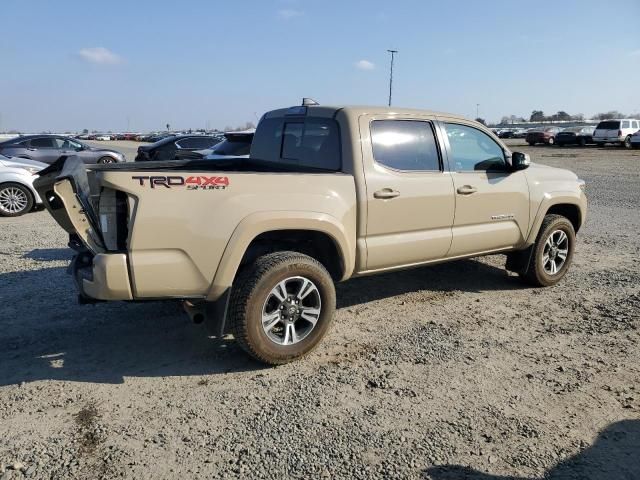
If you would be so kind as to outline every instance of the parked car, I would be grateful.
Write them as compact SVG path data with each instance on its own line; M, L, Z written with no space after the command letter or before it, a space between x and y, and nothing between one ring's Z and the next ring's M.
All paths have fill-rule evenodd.
M100 141L109 141L113 139L113 135L109 134L99 134L95 136L95 140Z
M577 145L584 146L588 144L594 144L593 140L594 126L577 126L575 127L570 127L566 128L557 134L555 138L555 144L559 146L570 145Z
M210 148L220 142L220 137L211 135L183 135L166 137L161 139L150 145L145 145L138 147L137 154L135 158L135 162L146 161L162 161L175 159L178 152L192 151Z
M613 120L606 120L599 123L594 132L593 139L596 144L601 146L610 143L616 144L627 148L631 148L631 138L634 133L640 129L640 120L634 119L617 119Z
M515 133L514 130L508 129L504 129L499 132L498 137L504 139L510 138L514 138L515 137Z
M47 164L30 160L18 158L10 158L0 154L0 216L11 217L19 216L29 212L35 207L42 204L41 198L33 186L33 182L36 177L37 173L47 167Z
M631 147L635 149L640 148L640 130L632 134L630 142L631 146Z
M91 164L99 163L103 164L126 161L124 154L111 149L92 147L69 137L54 135L29 135L27 136L19 137L0 143L0 152L6 156L24 158L50 164L63 155L78 155L83 162Z
M528 130L524 128L518 128L514 130L514 134L513 138L522 138L522 139L526 138L526 133L527 135Z
M241 347L263 363L280 364L301 358L317 346L330 328L336 305L335 283L355 277L495 253L507 254L506 268L535 286L551 286L562 280L572 262L578 233L588 210L583 181L568 170L532 164L527 153L513 152L481 124L456 115L382 107L330 107L302 105L265 113L255 132L250 157L222 162L199 162L194 168L169 163L148 169L139 163L96 170L88 183L86 168L72 156L55 164L35 182L38 191L49 192L44 205L71 237L69 245L77 251L69 270L83 302L180 298L193 321L204 324L218 337L230 331Z
M541 143L549 145L553 145L555 142L555 136L561 131L560 127L545 127L542 128L530 130L527 134L525 138L527 143L532 146Z
M248 158L250 153L251 144L255 133L255 128L250 130L234 132L228 132L221 136L222 141L211 148L202 150L190 151L179 150L176 155L176 159L200 159L215 160L235 157Z

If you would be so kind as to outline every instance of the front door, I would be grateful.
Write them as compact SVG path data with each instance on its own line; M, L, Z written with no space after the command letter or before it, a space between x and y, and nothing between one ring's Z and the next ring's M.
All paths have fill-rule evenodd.
M367 214L366 237L367 258L366 270L376 270L422 263L445 256L451 245L451 229L454 211L454 197L451 176L444 168L433 122L428 118L394 119L382 116L363 116L360 120L364 168L366 175Z
M448 256L452 257L492 251L518 246L524 242L529 224L529 191L526 176L523 171L509 172L503 148L490 135L471 125L458 121L444 122L442 124L447 147L447 153L455 190L455 218L452 231L453 235L452 244Z

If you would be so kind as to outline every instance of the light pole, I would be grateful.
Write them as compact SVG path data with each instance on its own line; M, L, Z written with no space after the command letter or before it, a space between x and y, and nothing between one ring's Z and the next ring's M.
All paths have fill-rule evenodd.
M389 91L389 98L388 105L391 106L392 102L392 90L393 76L394 58L395 54L399 52L396 50L386 50L391 54L390 69Z
M479 105L481 104L477 103L476 106L476 119L479 118Z

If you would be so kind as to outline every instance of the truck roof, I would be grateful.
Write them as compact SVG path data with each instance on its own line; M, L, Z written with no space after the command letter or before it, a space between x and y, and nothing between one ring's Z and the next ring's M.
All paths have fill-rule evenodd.
M470 120L463 116L449 113L428 110L398 107L355 105L324 106L326 105L309 105L304 107L298 106L273 110L267 113L264 117L270 118L283 116L288 113L290 109L298 109L307 108L307 114L320 117L332 117L339 111L343 111L349 115L358 116L365 114L386 114L404 116L402 115L413 116L418 115L441 116Z

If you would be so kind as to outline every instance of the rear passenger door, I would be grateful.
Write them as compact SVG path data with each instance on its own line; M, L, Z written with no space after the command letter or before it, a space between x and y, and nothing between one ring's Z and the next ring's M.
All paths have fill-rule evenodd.
M46 163L53 163L61 154L56 141L55 137L40 137L31 139L29 145L29 157L34 160Z
M366 236L367 261L365 270L377 270L422 263L444 257L450 248L452 234L451 229L454 213L454 196L451 176L443 167L441 152L433 121L429 118L392 119L384 116L365 116L360 117L360 129L363 157L363 166L366 177L367 213Z
M446 146L447 156L455 190L455 218L452 231L453 236L449 257L461 256L498 250L518 246L524 242L528 230L529 220L529 191L525 171L510 171L507 164L505 152L500 144L488 134L472 125L456 119L450 121L444 120L441 125Z

